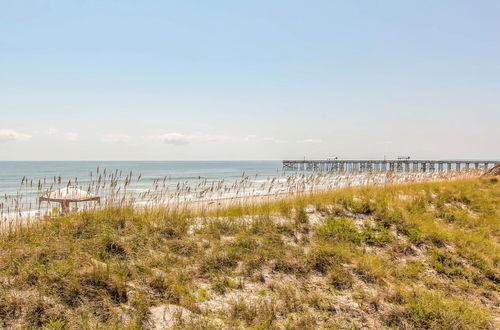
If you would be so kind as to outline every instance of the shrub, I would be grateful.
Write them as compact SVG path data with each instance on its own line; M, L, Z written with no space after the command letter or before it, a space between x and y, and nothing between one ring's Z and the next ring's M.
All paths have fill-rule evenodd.
M25 319L27 328L50 328L50 324L57 324L61 325L63 329L68 328L66 323L67 321L61 310L59 309L53 304L46 301L41 297L37 297L26 306L27 307Z
M334 244L323 242L312 246L307 257L307 262L311 268L322 273L326 273L331 267L338 264L342 264L347 258L347 257L350 252L348 252L351 247L338 244Z
M210 295L208 293L205 289L200 289L198 292L197 300L200 301L205 301L209 299L210 299Z
M206 220L201 231L206 234L213 238L220 239L221 236L226 235L233 235L237 233L241 225L235 221L227 218L220 218L216 219L210 219Z
M378 205L374 213L376 220L386 227L392 224L398 225L403 223L405 218L403 213L400 208L391 209L386 205Z
M155 232L161 236L167 238L172 239L177 238L181 238L185 236L189 227L189 223L186 218L179 215L174 214L170 215L168 214L163 216L158 217L155 221Z
M425 239L425 237L424 235L419 229L410 227L405 230L404 229L404 234L406 234L407 235L410 242L418 246L419 246L424 243Z
M243 298L240 298L233 301L230 305L228 310L229 318L234 319L241 319L245 321L250 325L257 317L259 313L257 304L252 304L245 302Z
M355 269L358 274L363 281L370 283L375 283L382 284L387 274L387 266L384 261L384 260L377 256L368 254L366 254L358 257L355 264Z
M394 240L394 236L389 228L388 228L382 226L378 226L374 228L367 228L363 230L360 234L361 239L366 243L371 245L382 246L386 245Z
M352 219L344 218L336 218L332 217L327 219L324 223L317 227L316 234L321 238L329 239L338 241L351 242L358 242L360 238L356 225Z
M303 224L308 224L309 220L307 214L304 209L303 207L300 207L295 217L295 222L296 226L305 225Z
M419 261L414 261L416 262L409 262L400 269L396 274L400 277L414 280L418 278L421 274L425 267L423 263Z
M328 283L332 285L335 289L342 290L347 289L352 287L353 282L353 278L351 273L341 264L336 264L329 268L327 276Z
M236 252L234 253L245 254L250 254L255 252L259 246L260 246L258 237L254 237L245 233L243 234L239 234L235 237L234 241L229 244L229 246Z
M167 245L171 251L179 255L184 256L190 256L194 254L198 251L198 248L197 241L193 239L184 238L186 239L175 239L168 241Z
M427 291L415 291L411 292L400 292L396 300L403 306L403 310L388 322L393 326L399 326L402 319L410 323L413 328L420 329L489 329L491 326L488 316L483 312L476 308L472 308L463 301L447 298L437 294Z
M353 198L345 201L344 204L351 212L359 214L372 214L375 210L374 206L368 201L364 199L360 199L355 197Z
M443 249L433 249L430 253L431 259L430 264L438 273L443 274L449 277L457 277L466 278L466 271L462 263L457 258L447 251Z
M288 273L304 274L308 271L307 267L307 263L305 259L305 256L301 248L292 248L294 249L289 249L285 251L284 255L278 257L275 263L274 270L279 272Z
M158 274L154 274L149 280L147 284L160 298L162 298L166 295L169 288L168 282L166 277L164 275Z
M309 220L308 216L305 211L304 208L300 207L295 217L294 222L295 228L300 231L305 233L309 232Z
M0 293L0 327L4 327L7 325L3 321L11 318L18 317L21 310L21 303L20 299L8 294L2 290Z
M102 260L108 260L113 257L118 258L124 259L127 253L123 243L120 242L118 238L113 235L109 234L105 234L100 240L100 242L98 242L100 249L99 255Z
M214 253L205 257L202 261L201 268L201 272L205 274L208 273L216 273L223 272L228 269L232 268L236 266L238 260L236 255L229 253L225 251L215 251Z
M214 278L211 289L220 294L223 294L227 292L227 290L235 287L235 285L234 281L229 278L225 276L218 276Z
M494 265L496 263L495 260L488 260L478 252L473 250L470 246L469 248L464 248L458 249L457 253L462 257L467 259L473 266L480 270L485 277L496 283L500 283L500 271L497 270Z

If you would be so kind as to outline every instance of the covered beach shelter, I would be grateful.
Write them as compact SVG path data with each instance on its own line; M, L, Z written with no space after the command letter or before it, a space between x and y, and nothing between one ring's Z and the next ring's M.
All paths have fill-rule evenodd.
M91 201L95 201L100 203L100 197L83 190L71 187L67 187L54 191L48 192L40 197L39 198L40 202L44 201L49 202L56 202L61 203L61 209L63 214L64 214L70 211L70 203L86 202Z

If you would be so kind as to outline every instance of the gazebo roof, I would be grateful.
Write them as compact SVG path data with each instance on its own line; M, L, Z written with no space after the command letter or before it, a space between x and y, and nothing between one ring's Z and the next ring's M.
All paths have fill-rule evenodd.
M95 201L99 201L100 197L89 193L80 189L75 188L71 187L66 187L68 188L63 188L58 190L49 192L40 197L40 201L66 202L74 202Z

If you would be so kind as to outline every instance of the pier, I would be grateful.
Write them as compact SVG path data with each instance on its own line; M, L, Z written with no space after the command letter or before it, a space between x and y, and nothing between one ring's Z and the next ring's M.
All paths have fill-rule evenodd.
M500 160L424 160L406 159L384 160L366 160L328 159L326 160L283 160L283 170L300 171L332 171L347 172L351 171L362 172L367 172L371 171L378 172L392 171L397 172L435 172L456 171L466 169L489 169L500 163Z

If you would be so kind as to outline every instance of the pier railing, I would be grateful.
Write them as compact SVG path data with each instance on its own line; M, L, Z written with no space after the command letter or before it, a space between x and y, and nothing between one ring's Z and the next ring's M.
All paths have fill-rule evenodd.
M431 172L456 171L466 169L488 169L500 163L500 160L417 160L409 159L387 160L344 160L337 159L333 160L283 160L283 170L302 171L336 171L345 172L352 171L365 172L369 171L382 172L388 171L401 172Z

